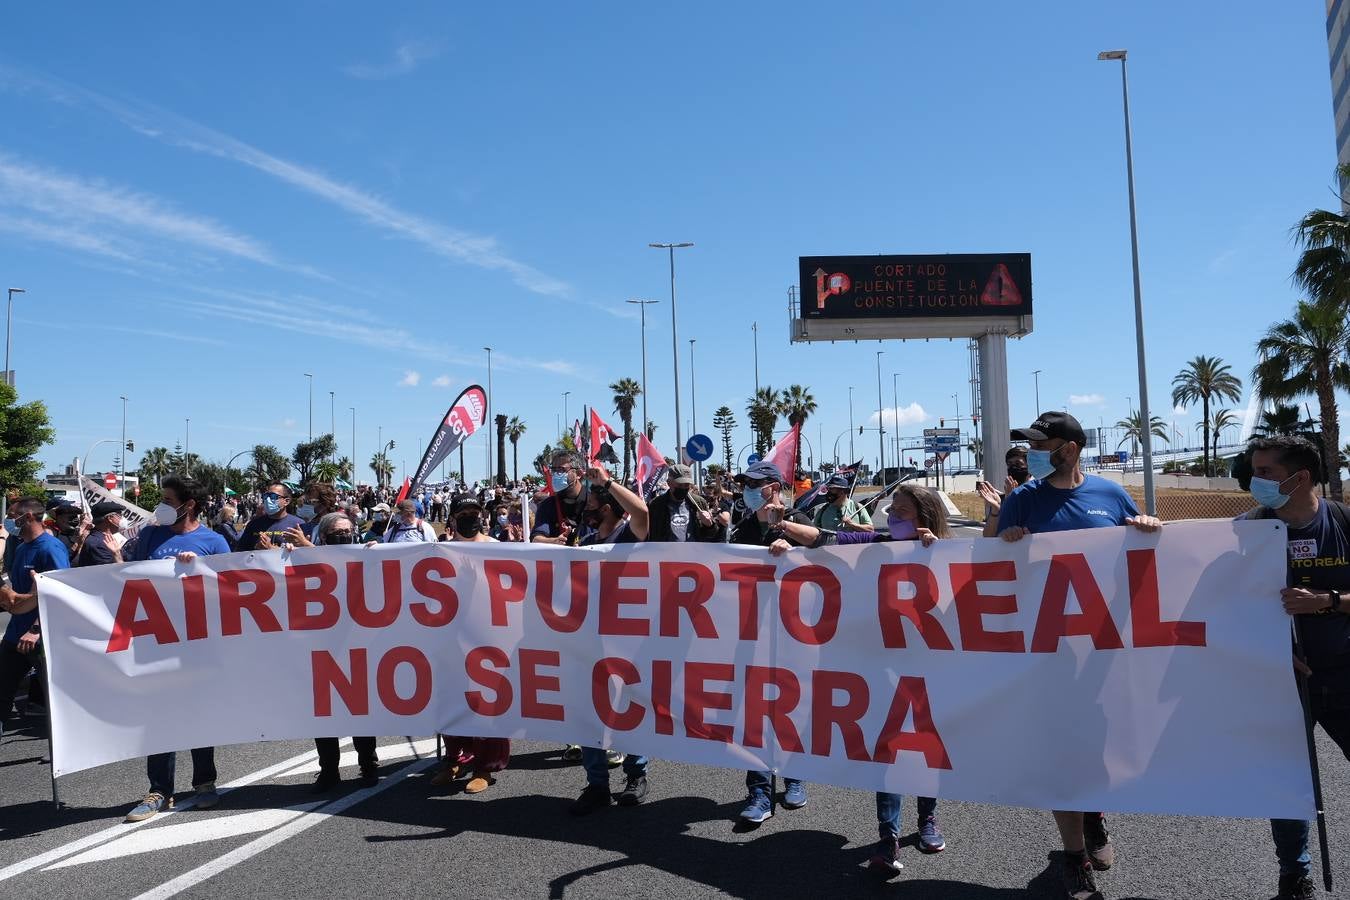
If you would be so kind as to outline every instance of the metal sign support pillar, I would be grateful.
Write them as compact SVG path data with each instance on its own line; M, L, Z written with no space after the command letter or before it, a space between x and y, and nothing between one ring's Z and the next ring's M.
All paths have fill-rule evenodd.
M994 485L995 489L1002 491L1006 475L1005 455L1010 445L1010 418L1007 361L1007 335L1003 333L986 333L978 338L980 381L980 407L983 413L981 427L984 479Z

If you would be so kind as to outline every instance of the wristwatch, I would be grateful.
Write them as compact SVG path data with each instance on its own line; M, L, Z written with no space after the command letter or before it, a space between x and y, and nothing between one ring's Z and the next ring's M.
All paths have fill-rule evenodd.
M1336 612L1340 611L1341 605L1341 596L1339 592L1334 590L1329 591L1330 597L1330 605L1327 611Z

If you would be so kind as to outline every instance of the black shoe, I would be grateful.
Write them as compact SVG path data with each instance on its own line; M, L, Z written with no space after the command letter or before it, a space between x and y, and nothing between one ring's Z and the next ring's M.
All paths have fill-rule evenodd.
M359 781L362 787L373 787L379 783L379 776L377 768L373 767L362 767L360 771L360 777Z
M569 810L572 815L579 816L588 815L597 810L611 805L613 801L607 785L596 785L588 784L578 798L571 805Z
M648 783L646 777L637 775L628 777L624 787L617 797L617 804L623 806L634 806L642 803L649 791Z
M311 789L310 793L315 794L321 794L326 793L332 790L340 784L341 778L338 773L326 772L321 771L314 783Z
M1084 832L1086 852L1093 869L1100 871L1109 870L1114 863L1114 850L1101 813L1084 812Z
M1104 900L1096 885L1092 866L1085 853L1066 853L1061 872L1064 894L1070 900Z
M1316 894L1316 890L1314 884L1309 876L1302 874L1293 874L1289 875L1281 875L1279 881L1278 900L1312 900Z

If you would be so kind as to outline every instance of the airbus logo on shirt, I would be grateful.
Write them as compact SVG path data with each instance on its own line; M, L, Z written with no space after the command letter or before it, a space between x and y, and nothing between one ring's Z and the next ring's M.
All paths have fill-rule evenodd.
M1084 512L1089 515L1100 516L1113 519L1116 517L1110 512L1103 509L1089 509Z

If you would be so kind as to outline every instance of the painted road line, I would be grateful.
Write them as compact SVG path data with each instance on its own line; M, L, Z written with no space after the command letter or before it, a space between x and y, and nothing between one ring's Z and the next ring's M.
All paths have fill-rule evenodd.
M195 795L187 798L174 809L138 823L119 823L103 830L17 862L0 870L0 882L56 862L72 854L81 852L105 842L124 835L129 831L156 822L163 822L166 817L170 817L195 806ZM315 751L311 750L237 779L218 788L222 795L235 788L247 786L286 771L317 757Z
M139 895L135 900L166 900L260 854L306 830L320 824L373 796L398 784L408 776L432 767L437 761L434 756L413 761L374 786L356 791L315 811L305 813L263 836Z

